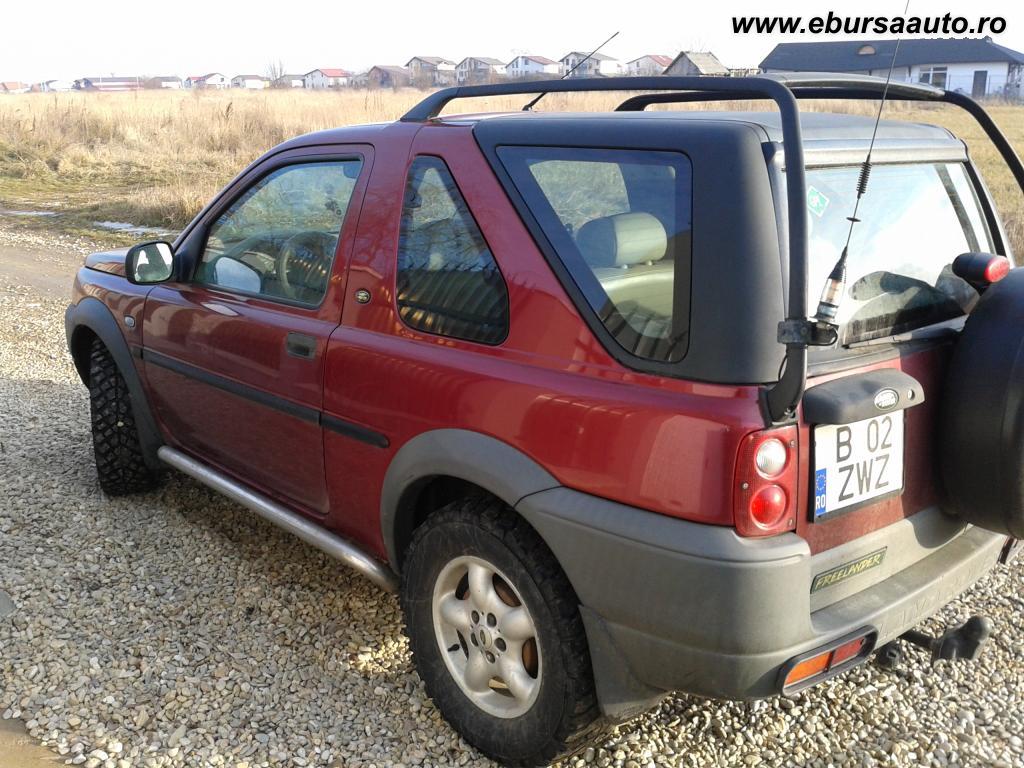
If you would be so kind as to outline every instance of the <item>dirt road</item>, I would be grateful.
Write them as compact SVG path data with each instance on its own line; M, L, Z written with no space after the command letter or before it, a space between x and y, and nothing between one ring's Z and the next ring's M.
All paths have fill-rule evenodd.
M82 256L77 253L28 245L11 246L0 243L0 290L7 288L27 287L48 298L62 298L68 296L75 273L82 262Z

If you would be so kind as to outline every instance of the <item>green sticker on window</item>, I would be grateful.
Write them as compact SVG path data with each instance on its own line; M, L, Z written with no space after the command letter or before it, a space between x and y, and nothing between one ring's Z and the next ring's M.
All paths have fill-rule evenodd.
M820 218L825 212L829 204L829 198L813 186L808 188L807 199L807 204L810 211Z

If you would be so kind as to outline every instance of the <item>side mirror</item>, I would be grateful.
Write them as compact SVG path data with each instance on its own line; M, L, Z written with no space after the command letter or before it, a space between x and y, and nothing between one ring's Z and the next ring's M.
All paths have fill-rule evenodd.
M126 254L125 261L126 274L130 282L136 284L154 284L166 281L174 274L174 254L171 244L164 241L152 241L131 247Z

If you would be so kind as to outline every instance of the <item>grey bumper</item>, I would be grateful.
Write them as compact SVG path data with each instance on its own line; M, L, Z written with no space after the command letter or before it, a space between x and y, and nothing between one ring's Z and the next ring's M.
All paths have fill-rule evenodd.
M792 533L764 539L743 539L730 528L698 524L658 515L561 488L527 496L516 507L544 538L565 570L581 601L602 708L611 716L627 716L670 690L717 698L748 699L777 694L779 669L791 658L869 625L878 631L878 644L889 641L935 612L979 579L996 563L1006 537L980 529L961 526L957 534L913 563L867 588L812 611L810 586L815 565L805 540Z

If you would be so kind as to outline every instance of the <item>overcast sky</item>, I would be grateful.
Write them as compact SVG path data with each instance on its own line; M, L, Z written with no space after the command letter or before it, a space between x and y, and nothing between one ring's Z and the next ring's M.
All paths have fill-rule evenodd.
M468 55L492 56L507 61L519 53L534 53L557 59L570 50L590 50L618 29L621 33L604 51L624 61L649 52L673 55L680 50L712 50L728 67L755 66L779 41L827 41L836 37L804 35L780 36L734 35L731 16L764 13L811 16L819 14L901 15L904 1L734 0L727 2L568 0L368 0L291 0L284 2L193 0L114 0L105 2L8 0L0 13L0 80L34 81L108 75L190 75L217 71L229 76L242 73L265 74L270 62L280 60L288 71L302 73L318 67L340 67L358 71L377 63L402 64L414 55L439 55L458 61ZM910 14L944 14L1004 16L1007 30L994 38L1004 45L1024 52L1024 4L1017 0L951 0L945 3L911 0Z

